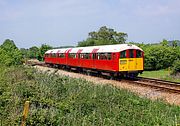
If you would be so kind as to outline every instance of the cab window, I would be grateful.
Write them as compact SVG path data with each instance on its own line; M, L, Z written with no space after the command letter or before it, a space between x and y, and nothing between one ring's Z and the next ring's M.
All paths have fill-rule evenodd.
M142 56L142 52L140 50L136 50L136 58L141 58Z
M120 58L126 58L126 50L121 52L120 53Z
M134 50L130 49L129 52L129 58L134 58Z

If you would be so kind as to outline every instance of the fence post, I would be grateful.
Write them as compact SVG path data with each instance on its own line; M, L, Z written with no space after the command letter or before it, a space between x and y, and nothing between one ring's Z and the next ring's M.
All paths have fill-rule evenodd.
M25 126L25 122L28 114L29 108L29 101L26 101L24 105L23 116L21 126Z

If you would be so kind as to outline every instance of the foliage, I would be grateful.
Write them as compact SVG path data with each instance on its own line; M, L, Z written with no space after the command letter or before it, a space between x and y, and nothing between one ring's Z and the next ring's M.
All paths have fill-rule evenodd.
M7 65L7 66L14 65L18 65L22 63L22 55L21 51L17 48L15 44L12 40L6 39L2 45L0 47L0 58L1 56L0 60L0 64Z
M125 43L127 35L126 33L120 32L116 32L114 29L108 28L105 26L101 27L97 32L95 31L89 33L89 37L84 41L78 43L79 48L80 47L87 46L104 45L117 44L120 44Z
M52 49L52 47L48 45L44 44L42 44L41 47L33 46L28 49L26 49L22 48L21 51L23 55L24 58L37 59L41 61L43 60L44 55L47 50Z
M116 88L112 86L104 85L95 85L91 83L81 79L73 79L66 76L60 76L53 74L43 73L39 73L35 70L30 68L20 67L16 68L13 67L9 68L0 68L0 119L1 125L20 125L22 117L23 105L26 100L30 100L30 112L25 125L32 125L36 126L47 125L114 125L132 125L136 126L143 125L175 125L179 124L180 116L180 112L179 114L180 107L166 104L160 101L153 101L143 98L141 98L136 95L125 90L121 90Z
M172 66L172 62L176 59L177 59L178 55L177 56L176 49L175 51L172 47L158 46L151 46L146 49L145 50L145 69L149 70L153 70L164 69Z
M44 44L43 43L39 49L39 51L38 60L42 61L45 53L47 51L50 49L52 49L52 47L48 45Z
M168 40L163 40L163 41L159 43L161 44L155 43L157 44L148 44L132 43L131 41L131 44L134 44L138 46L143 49L145 58L145 64L144 66L145 70L154 70L165 69L171 67L172 67L173 62L178 59L180 59L180 47L178 46L168 46L167 41Z
M39 53L39 48L37 46L33 46L29 48L28 51L28 58L32 58L30 59L34 58L37 58Z
M179 73L180 73L180 59L179 59L175 61L174 61L172 69L173 72L171 73L175 75Z

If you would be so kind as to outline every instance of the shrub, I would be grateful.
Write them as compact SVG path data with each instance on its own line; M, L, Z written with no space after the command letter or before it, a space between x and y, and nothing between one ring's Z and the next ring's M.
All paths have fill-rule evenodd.
M176 74L180 73L180 60L175 60L177 61L174 61L172 69L172 74L176 75Z

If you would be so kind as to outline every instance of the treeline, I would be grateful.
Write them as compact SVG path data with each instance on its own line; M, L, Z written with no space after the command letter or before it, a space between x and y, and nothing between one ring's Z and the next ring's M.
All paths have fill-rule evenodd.
M43 43L40 47L34 46L30 47L29 49L21 48L20 51L22 52L23 58L32 59L37 59L41 61L43 61L43 59L44 55L47 50L52 49L52 47L48 45L44 44Z

